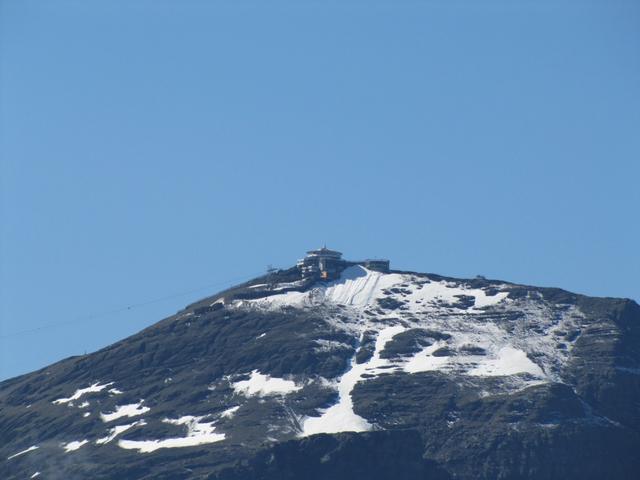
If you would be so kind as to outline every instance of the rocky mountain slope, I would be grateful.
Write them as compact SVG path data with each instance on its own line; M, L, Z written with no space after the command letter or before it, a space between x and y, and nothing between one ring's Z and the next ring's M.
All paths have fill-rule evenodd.
M133 336L97 352L64 360L42 370L0 383L0 477L6 479L316 479L603 479L635 478L640 467L640 307L631 300L586 297L557 289L537 288L483 279L464 280L410 272L377 272L352 264L333 282L311 282L300 277L296 267L265 276L196 303Z

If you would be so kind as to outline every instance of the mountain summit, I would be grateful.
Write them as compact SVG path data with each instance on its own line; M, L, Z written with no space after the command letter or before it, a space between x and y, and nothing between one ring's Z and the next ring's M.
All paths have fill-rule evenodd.
M66 359L41 370L0 383L0 477L7 479L41 478L144 479L603 479L633 479L640 469L640 309L632 300L588 297L556 289L526 286L482 278L458 279L431 274L391 270L389 260L346 261L339 252L325 248L311 251L292 268L275 271L197 302L137 334L94 353Z

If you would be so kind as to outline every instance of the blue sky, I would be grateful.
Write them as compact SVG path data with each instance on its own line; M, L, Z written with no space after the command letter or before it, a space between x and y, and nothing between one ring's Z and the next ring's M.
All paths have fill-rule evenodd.
M478 274L533 285L558 286L585 294L640 298L640 215L640 3L636 1L289 1L285 2L0 0L0 216L0 379L24 373L63 358L96 350L163 318L193 300L265 271L266 265L289 266L309 248L325 243L352 257L388 256L395 267L464 277Z

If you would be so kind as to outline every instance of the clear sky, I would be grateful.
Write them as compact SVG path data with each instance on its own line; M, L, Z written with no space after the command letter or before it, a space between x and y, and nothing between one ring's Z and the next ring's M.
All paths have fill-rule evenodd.
M96 350L163 318L193 300L263 272L267 265L290 266L308 249L325 243L352 258L389 257L394 267L464 277L478 274L527 284L557 286L585 294L640 298L640 3L636 0L558 1L332 1L0 0L0 113L1 241L0 378L15 376L63 358Z

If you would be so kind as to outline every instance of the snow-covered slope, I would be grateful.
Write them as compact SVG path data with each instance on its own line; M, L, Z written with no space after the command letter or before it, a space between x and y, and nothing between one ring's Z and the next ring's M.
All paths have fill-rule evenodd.
M461 295L473 297L473 303L466 312L471 313L480 309L497 304L505 299L509 293L494 291L490 293L480 288L472 288L446 281L432 281L418 275L398 273L384 273L370 270L358 265L347 267L341 274L340 279L332 282L316 284L315 288L305 292L289 292L258 299L253 302L275 306L296 306L315 305L326 302L360 308L375 306L380 299L387 297L392 289L401 289L400 294L405 299L406 307L402 310L419 313L444 307L456 309L455 304Z
M319 284L304 293L295 291L252 300L234 301L234 308L261 308L269 310L291 307L302 309L321 309L330 305L345 307L346 317L331 322L332 326L355 335L361 340L365 332L376 337L383 331L385 341L391 340L393 336L407 330L434 330L445 335L411 355L382 362L383 371L401 371L412 373L427 371L441 371L453 374L480 376L498 376L524 374L518 380L521 387L552 380L559 381L561 368L565 365L577 336L566 341L560 339L567 330L576 331L586 319L576 306L568 306L557 312L538 295L516 300L508 298L510 286L506 284L494 284L486 288L475 288L465 283L430 279L415 274L374 272L359 266L353 266L346 269L339 280L326 284ZM505 328L504 316L514 311L521 313L522 318L515 330ZM372 374L380 371L373 365L362 372ZM351 370L344 375L351 377ZM386 339L391 330L394 334Z

